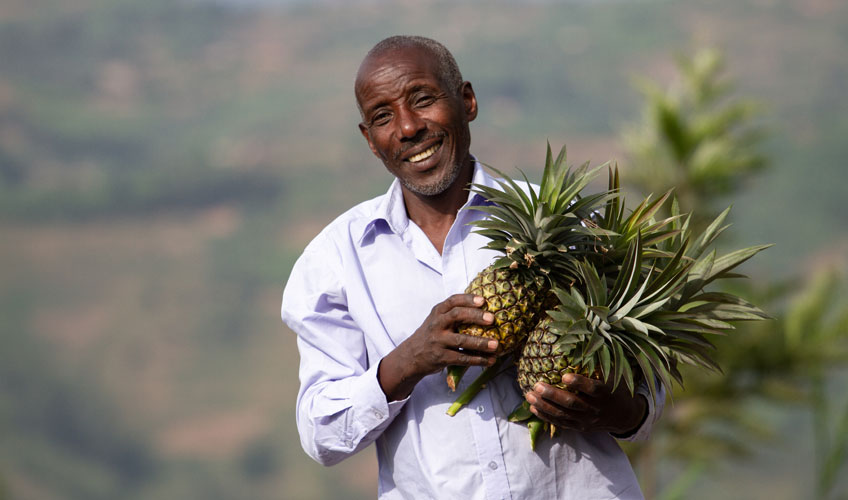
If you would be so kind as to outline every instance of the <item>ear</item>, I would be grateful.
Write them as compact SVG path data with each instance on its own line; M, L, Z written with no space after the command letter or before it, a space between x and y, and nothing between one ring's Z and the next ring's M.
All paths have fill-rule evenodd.
M464 104L467 120L472 121L476 118L478 110L476 96L470 82L467 81L462 84L460 91Z
M358 126L361 133L366 140L373 154L379 158L381 157L378 154L375 146L370 138L370 134L367 127L364 123L359 123Z

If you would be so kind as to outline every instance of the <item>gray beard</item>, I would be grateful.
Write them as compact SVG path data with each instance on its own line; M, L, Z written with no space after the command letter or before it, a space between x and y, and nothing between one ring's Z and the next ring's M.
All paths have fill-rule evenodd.
M404 179L400 179L403 186L410 191L419 195L426 196L435 196L441 194L445 191L456 181L462 170L462 164L453 164L451 170L447 171L443 177L431 184L423 185L413 184Z

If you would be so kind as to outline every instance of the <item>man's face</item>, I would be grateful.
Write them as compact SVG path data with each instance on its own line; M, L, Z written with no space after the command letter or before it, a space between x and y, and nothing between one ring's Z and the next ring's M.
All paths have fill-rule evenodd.
M372 151L408 190L421 195L434 196L442 193L452 185L469 161L470 134L468 125L477 115L476 98L470 84L465 81L460 89L446 88L438 72L438 62L429 51L415 47L388 51L366 60L359 69L356 85L356 95L363 113L363 121L359 126Z

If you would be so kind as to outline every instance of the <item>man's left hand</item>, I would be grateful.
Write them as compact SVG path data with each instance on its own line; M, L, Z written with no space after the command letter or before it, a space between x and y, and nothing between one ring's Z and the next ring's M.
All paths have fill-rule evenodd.
M530 411L542 419L560 428L571 429L583 432L594 431L604 431L619 435L627 435L635 431L643 421L647 410L647 399L639 394L631 395L623 381L613 391L612 384L576 374L565 374L562 379L567 391L541 382L535 385L533 390L524 395L531 406Z

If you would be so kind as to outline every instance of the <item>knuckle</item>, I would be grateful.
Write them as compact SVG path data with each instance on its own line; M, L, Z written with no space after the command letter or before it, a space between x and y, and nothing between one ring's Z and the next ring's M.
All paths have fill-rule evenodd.
M552 406L549 410L548 413L552 416L559 419L566 417L566 413L563 409L555 407Z

